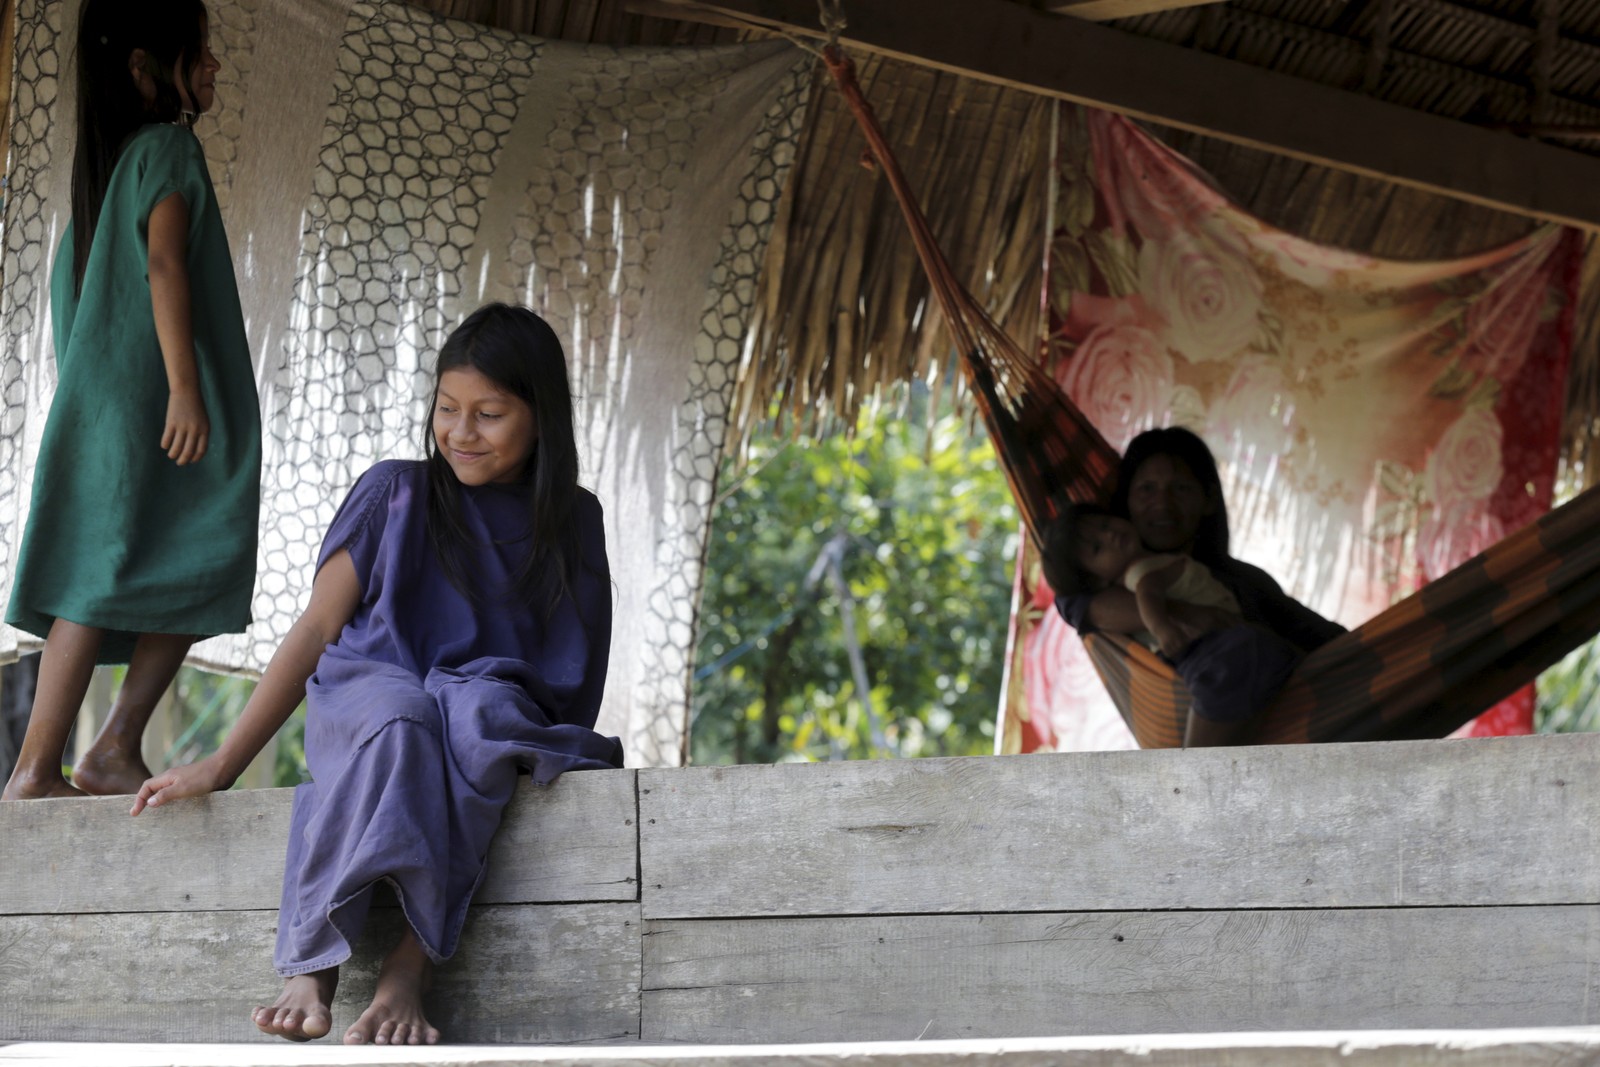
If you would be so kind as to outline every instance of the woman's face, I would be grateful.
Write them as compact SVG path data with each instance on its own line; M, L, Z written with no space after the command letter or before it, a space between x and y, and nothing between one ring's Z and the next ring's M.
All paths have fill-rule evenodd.
M1189 552L1203 518L1213 513L1215 504L1207 490L1184 462L1168 455L1157 454L1144 461L1136 470L1128 494L1129 516L1143 543L1152 550L1162 552Z

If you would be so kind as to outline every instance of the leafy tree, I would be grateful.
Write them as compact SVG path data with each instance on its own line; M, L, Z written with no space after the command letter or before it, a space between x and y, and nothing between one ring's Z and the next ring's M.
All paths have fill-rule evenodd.
M918 388L903 419L880 407L866 412L852 434L801 443L770 432L752 442L743 472L727 463L710 540L698 640L691 734L692 761L714 763L986 753L992 750L1017 539L1017 513L989 442L967 422L946 410L929 419L927 390Z
M1590 732L1600 730L1600 638L1581 646L1542 674L1538 678L1535 712L1535 728L1539 733Z

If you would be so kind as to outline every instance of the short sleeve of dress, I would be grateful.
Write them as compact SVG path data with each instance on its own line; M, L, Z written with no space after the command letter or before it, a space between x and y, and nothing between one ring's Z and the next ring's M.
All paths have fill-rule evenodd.
M365 593L388 517L388 508L397 478L406 467L403 463L389 461L374 466L360 477L339 508L325 536L316 565L319 572L329 559L341 549L350 552L362 589Z
M137 176L137 219L141 232L147 225L151 211L175 192L182 195L189 212L191 229L198 223L200 212L212 196L210 181L202 148L194 134L184 127L170 124L153 124L139 131L125 150Z

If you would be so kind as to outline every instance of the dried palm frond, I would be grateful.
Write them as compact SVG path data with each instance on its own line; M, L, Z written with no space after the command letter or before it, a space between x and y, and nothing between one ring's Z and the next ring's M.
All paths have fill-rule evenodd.
M1068 398L1034 352L1017 343L958 280L855 77L854 64L836 45L830 45L822 55L897 203L961 364L1026 524L1036 536L1068 501L1103 500L1112 490L1119 455Z
M770 239L751 330L753 341L735 403L742 435L775 401L806 429L831 416L850 426L861 404L895 383L938 374L951 363L949 341L910 236L899 219L892 192L877 165L863 166L863 139L838 93L823 84L815 88L792 177ZM981 294L990 314L1025 344L1037 336L1046 193L1050 102L1037 96L874 56L864 61L859 76L892 135L894 152L912 173L932 231L948 251L953 271L964 287Z

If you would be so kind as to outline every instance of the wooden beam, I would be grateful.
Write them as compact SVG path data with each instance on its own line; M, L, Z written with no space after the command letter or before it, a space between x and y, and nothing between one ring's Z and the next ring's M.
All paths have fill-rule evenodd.
M1430 741L1036 755L999 761L984 757L638 770L643 915L648 919L713 919L916 912L1362 908L1568 905L1600 902L1600 851L1578 827L1600 827L1600 734L1505 738L1476 747Z
M1095 22L1106 21L1216 3L1222 0L1065 0L1053 0L1044 6L1045 11Z
M928 0L912 6L893 0L851 0L842 40L847 46L967 76L1098 107L1349 172L1375 177L1541 220L1600 230L1600 158L1523 139L1076 19L1064 19L1006 0ZM689 19L707 13L812 38L819 37L816 0L670 0Z
M1234 1031L1326 1031L1373 1028L1433 1030L1476 1027L1591 1025L1591 962L1600 946L1600 905L1557 907L1339 909L1320 912L1265 910L919 915L704 921L646 921L643 942L641 1033L646 1041L733 1044L981 1038ZM1157 1063L1216 1063L1199 1057Z
M293 789L228 791L182 802L129 819L129 797L74 798L0 805L0 855L29 855L28 863L0 863L0 914L230 910L275 910L279 902ZM474 900L480 903L627 901L637 900L637 842L634 771L593 771L566 775L548 787L538 787L523 779L491 848L487 875ZM116 880L99 877L112 868L120 873Z
M272 1003L281 985L271 965L277 918L273 911L0 916L0 1041L211 1042L282 1043L259 1032L249 1020L252 1006ZM642 929L637 904L473 905L464 926L458 955L438 969L425 1005L429 1020L443 1029L449 1041L537 1044L637 1039ZM403 928L398 908L379 906L341 974L333 1009L335 1036L356 1019L372 996L379 962ZM418 1059L343 1059L330 1050L320 1062L419 1063ZM115 1063L149 1063L122 1046ZM317 1059L291 1057L274 1062L311 1064ZM164 1051L155 1062L175 1063ZM87 1056L63 1061L85 1065Z

